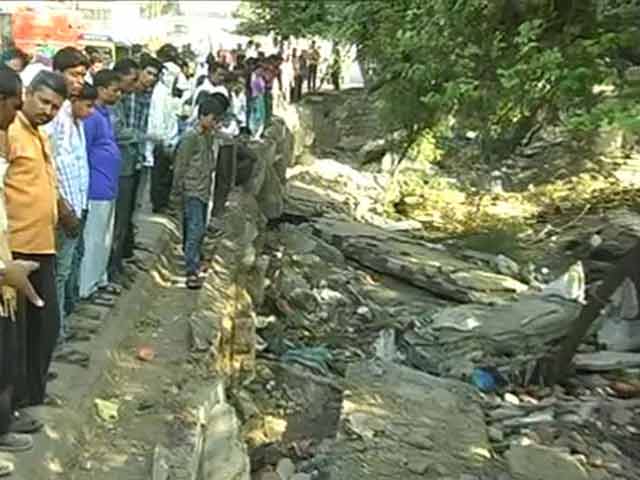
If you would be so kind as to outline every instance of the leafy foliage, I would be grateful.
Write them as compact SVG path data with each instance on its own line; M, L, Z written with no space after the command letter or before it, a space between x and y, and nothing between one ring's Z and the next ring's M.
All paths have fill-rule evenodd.
M484 157L488 162L500 161L540 125L557 124L583 132L605 125L614 124L629 128L638 128L639 98L625 79L624 72L628 66L640 61L640 0L394 0L353 0L348 2L329 0L263 0L244 4L237 14L243 19L241 31L253 34L273 32L283 37L319 36L357 46L359 58L374 79L371 89L379 99L383 115L390 128L405 131L407 142L413 143L429 130L439 139L470 130L477 132Z

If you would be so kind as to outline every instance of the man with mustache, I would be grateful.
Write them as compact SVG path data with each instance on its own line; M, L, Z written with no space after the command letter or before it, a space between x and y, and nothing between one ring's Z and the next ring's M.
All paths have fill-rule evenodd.
M5 190L10 246L14 259L39 263L39 269L31 275L30 279L45 304L34 305L23 296L19 296L16 320L18 357L16 361L18 372L15 388L14 402L18 408L43 404L45 400L47 375L59 333L60 325L55 273L56 257L56 227L58 219L57 201L58 197L55 167L51 155L47 137L41 127L53 121L68 94L64 77L58 73L41 71L34 78L26 91L23 107L8 130L8 167L5 179ZM24 433L35 431L43 426L40 422L23 414L18 423L11 429Z

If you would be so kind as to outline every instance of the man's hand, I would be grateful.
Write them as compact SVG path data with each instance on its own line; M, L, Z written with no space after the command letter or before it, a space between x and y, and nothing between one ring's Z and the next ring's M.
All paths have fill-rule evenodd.
M35 262L19 260L14 260L6 263L4 275L2 279L3 284L14 288L20 293L26 296L28 300L36 306L41 308L44 306L44 302L35 290L28 277L33 272L39 268L39 264Z
M77 238L81 232L81 221L75 214L71 208L64 199L60 199L58 203L59 217L59 223L66 235L71 238Z

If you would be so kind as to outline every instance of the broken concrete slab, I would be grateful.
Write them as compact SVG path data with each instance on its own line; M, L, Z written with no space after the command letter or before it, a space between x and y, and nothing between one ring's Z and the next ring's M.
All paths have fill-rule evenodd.
M586 470L572 457L568 454L554 449L537 445L530 445L524 446L518 445L514 445L507 451L506 456L512 474L516 480L546 480L555 478L565 480L588 480L589 476Z
M477 366L488 364L500 366L503 358L506 365L517 368L517 357L527 352L535 352L542 355L553 341L563 337L579 313L581 307L578 303L555 298L546 298L539 295L523 295L515 301L495 306L473 304L449 307L440 310L429 318L419 322L414 330L406 332L403 337L403 343L410 362L422 370L438 374L458 375Z
M593 372L602 372L620 369L640 367L640 353L600 351L601 352L577 354L573 359L573 363L577 370Z
M170 455L167 449L161 445L156 445L154 452L153 460L152 475L152 480L167 480L169 476L169 467L170 463L169 459Z
M331 479L350 480L362 479L379 480L391 478L414 479L440 479L447 474L455 477L481 467L489 462L489 441L482 411L476 394L472 387L457 381L441 379L403 366L377 361L366 361L350 365L347 371L346 382L349 391L345 393L341 422L342 429L329 456L330 461L326 472Z
M341 250L345 256L375 271L393 276L445 298L461 302L492 303L527 290L529 287L512 278L487 271L478 270L476 265L458 258L440 246L430 245L425 242L410 239L374 226L321 218L313 221L313 227L321 237Z
M205 436L201 460L202 479L211 480L251 480L251 469L246 445L240 436L241 425L232 406L226 403L220 403L211 410L206 418L205 429Z

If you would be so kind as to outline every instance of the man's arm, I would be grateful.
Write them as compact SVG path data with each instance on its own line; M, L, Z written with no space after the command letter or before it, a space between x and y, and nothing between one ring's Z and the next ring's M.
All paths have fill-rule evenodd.
M179 145L177 151L174 169L172 192L172 198L177 199L183 192L183 178L190 160L194 154L197 137L192 134L187 134Z
M79 234L80 221L70 204L69 200L72 195L73 184L72 186L74 172L70 171L73 167L73 146L71 143L72 133L70 124L59 119L52 127L49 131L49 142L52 148L52 153L56 168L58 201L57 199L60 225L68 236L74 238Z
M141 141L142 135L137 129L127 126L126 119L126 113L125 104L128 99L123 99L118 103L114 109L115 118L114 129L117 143L120 145L127 145L133 143L137 143Z

